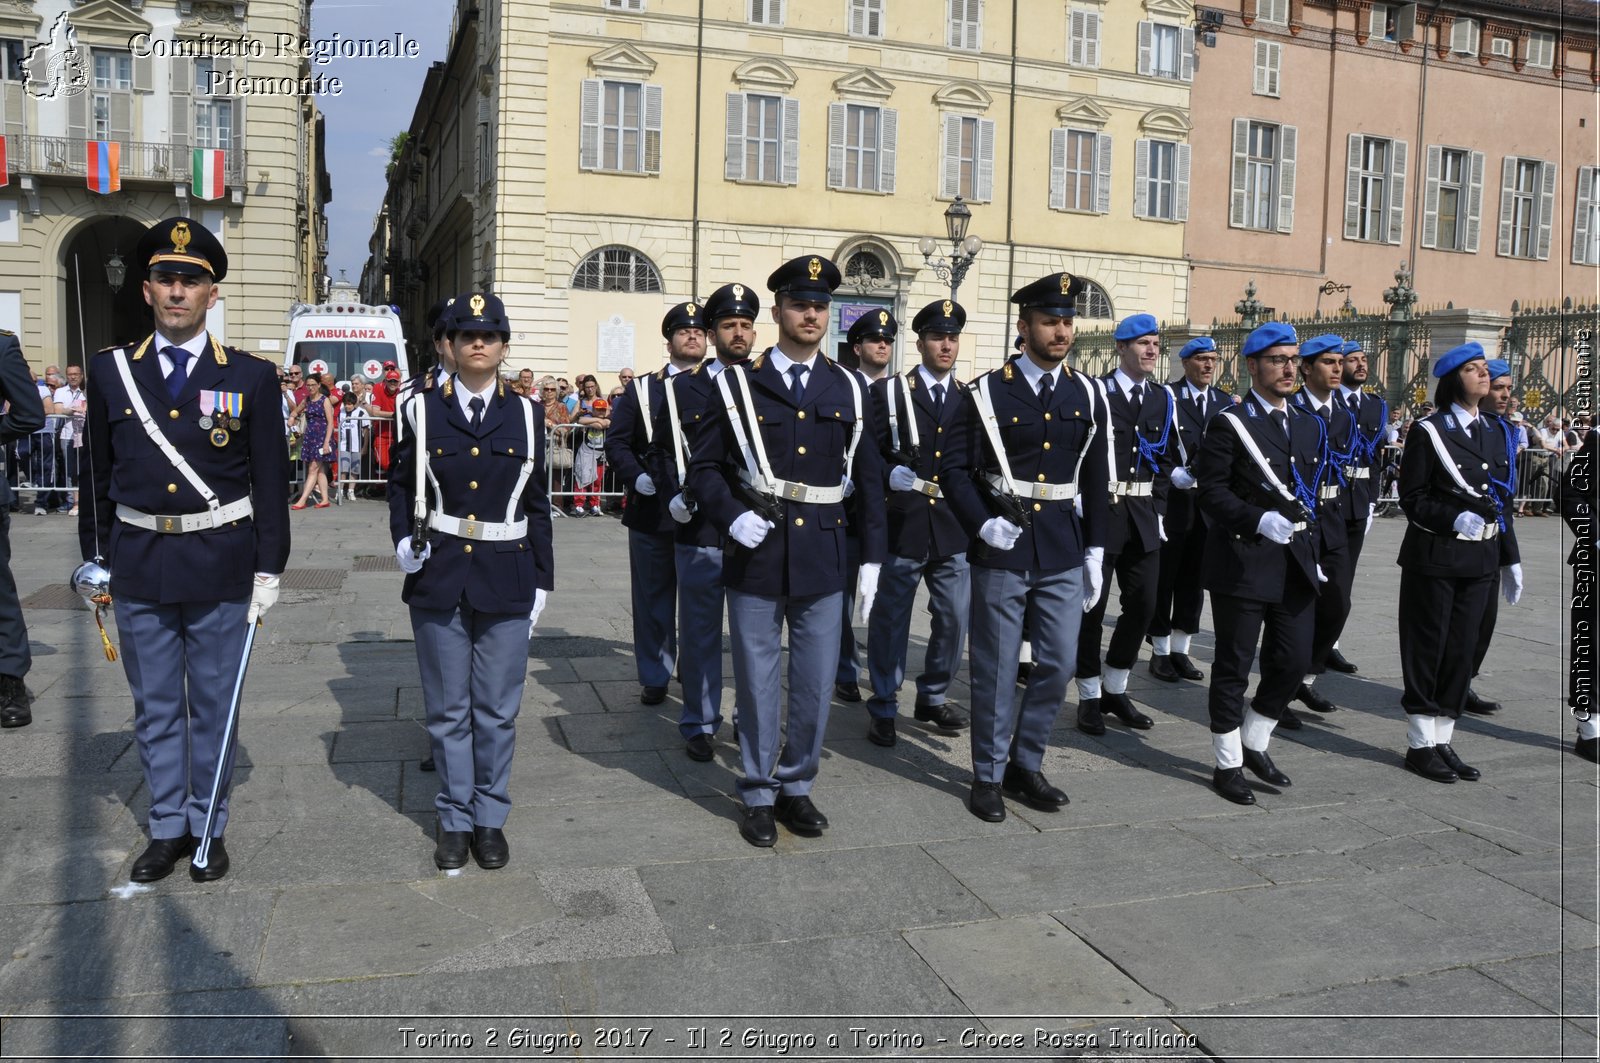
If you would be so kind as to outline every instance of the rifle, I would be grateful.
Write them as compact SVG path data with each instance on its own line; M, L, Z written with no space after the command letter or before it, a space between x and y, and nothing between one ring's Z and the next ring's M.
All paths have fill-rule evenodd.
M897 465L902 465L915 470L920 456L920 446L914 444L909 446L898 449L891 448L888 454L891 469Z
M784 518L784 509L782 500L772 493L760 490L748 483L741 477L735 477L733 485L733 493L738 499L759 516L775 525L783 523Z
M985 475L977 474L971 479L997 516L1001 517L1024 529L1031 527L1031 512L1019 496L994 485Z

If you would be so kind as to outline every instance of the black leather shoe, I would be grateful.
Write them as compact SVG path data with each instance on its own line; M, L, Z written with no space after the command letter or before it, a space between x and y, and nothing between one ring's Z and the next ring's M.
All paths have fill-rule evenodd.
M1500 703L1482 698L1469 686L1463 711L1479 715L1491 715L1500 711L1502 707Z
M1482 774L1480 770L1463 762L1449 743L1439 743L1434 747L1440 760L1462 780L1467 781L1476 781L1480 779Z
M26 726L32 722L31 709L25 704L20 705L8 705L0 709L0 728L8 729Z
M18 728L30 724L32 720L29 695L22 679L16 676L0 675L0 728Z
M1194 665L1187 654L1174 652L1168 655L1168 660L1175 673L1182 679L1192 681L1199 681L1205 678L1204 673Z
M710 736L703 733L697 733L686 740L685 747L685 752L690 759L699 762L707 762L714 759L714 749Z
M828 827L829 823L826 816L818 809L807 795L788 796L779 794L772 809L775 818L797 833L806 834L819 834Z
M918 704L915 709L914 717L917 721L931 724L934 730L944 733L958 734L969 725L969 717L965 712L947 703L936 705L926 705Z
M436 771L435 758L431 754L419 762L419 771L431 773Z
M130 879L134 882L145 883L154 882L164 878L172 871L178 860L192 853L193 839L185 836L173 839L153 839L131 868Z
M757 847L772 847L777 837L772 806L755 806L746 808L739 828L741 836L750 844Z
M893 747L896 743L897 739L895 722L894 718L887 718L873 717L869 722L867 737L873 744L883 747Z
M1591 762L1600 763L1600 738L1589 738L1577 737L1572 751L1581 758Z
M1286 730L1291 730L1296 731L1302 729L1304 725L1300 718L1295 714L1291 708L1285 706L1278 721L1278 726Z
M663 686L643 686L638 700L645 705L655 705L663 703L667 695L667 688Z
M854 682L840 682L835 684L835 696L841 701L851 703L859 703L862 699L858 683Z
M442 870L456 869L464 866L468 859L472 835L471 831L454 831L436 830L436 847L434 857L436 866Z
M1095 736L1100 736L1106 733L1101 706L1101 698L1081 699L1078 707L1077 728L1084 733Z
M989 822L1002 822L1006 817L1006 812L999 784L979 782L973 782L969 799L969 810L977 817Z
M1178 682L1180 678L1172 665L1168 655L1153 655L1149 663L1149 673L1158 680L1171 683Z
M1242 770L1238 768L1214 768L1212 785L1214 790L1227 800L1240 805L1253 805L1256 801L1255 795L1244 778Z
M1357 666L1346 659L1337 648L1330 650L1325 662L1327 667L1345 674L1355 674L1358 670Z
M475 825L472 832L471 843L472 852L479 866L485 869L495 869L505 866L509 859L509 845L502 829Z
M1065 792L1050 784L1041 771L1028 771L1013 765L1007 765L1003 779L1002 792L1038 810L1054 812L1070 802Z
M192 880L196 882L207 882L219 880L226 875L230 867L230 860L222 838L212 838L207 854L207 864L205 868L201 868L191 863L189 873ZM199 839L191 839L192 849L198 850Z
M1404 761L1404 768L1427 779L1442 783L1455 783L1459 776L1440 757L1435 746L1407 749Z
M1018 685L1027 685L1034 665L1030 662L1023 662L1018 664L1017 675L1016 681Z
M1243 765L1260 779L1272 785L1281 787L1291 785L1290 779L1277 768L1266 751L1258 752L1247 748L1243 750Z
M1330 713L1337 710L1337 706L1312 687L1301 683L1296 695L1296 699L1309 708L1320 713Z
M1136 708L1125 693L1103 692L1101 700L1103 713L1108 712L1132 729L1145 730L1152 728L1154 721Z

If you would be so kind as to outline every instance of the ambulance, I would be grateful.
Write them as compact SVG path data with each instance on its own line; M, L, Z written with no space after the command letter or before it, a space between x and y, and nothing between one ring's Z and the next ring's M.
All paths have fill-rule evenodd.
M283 367L299 366L304 373L333 374L336 381L347 381L356 373L363 374L371 382L381 382L385 371L391 364L400 371L402 381L409 377L406 346L399 321L392 307L351 304L297 304L291 311L289 337Z

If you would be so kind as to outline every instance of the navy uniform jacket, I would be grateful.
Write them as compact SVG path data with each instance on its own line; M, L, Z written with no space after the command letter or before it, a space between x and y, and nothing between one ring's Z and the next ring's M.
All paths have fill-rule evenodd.
M206 511L206 501L170 463L143 429L113 361L113 347L91 357L87 370L84 483L78 527L83 559L103 553L111 574L111 592L165 604L235 600L250 597L254 572L282 574L290 552L288 497L290 472L277 372L271 363L222 344L208 334L207 349L194 360L176 402L170 397L152 337L126 350L130 372L150 414L164 435L224 506L249 496L254 515L215 529L179 534L162 534L125 524L114 515L117 503L148 514L179 515ZM212 444L212 433L199 427L201 390L242 394L241 426L221 448Z
M1447 577L1480 577L1493 574L1500 566L1521 562L1514 532L1510 491L1511 462L1507 442L1509 424L1494 416L1479 416L1468 439L1450 411L1437 411L1408 430L1401 466L1399 486L1400 503L1409 520L1397 563L1424 575ZM1475 512L1491 525L1503 519L1503 533L1490 540L1470 541L1458 539L1452 525L1463 510ZM1481 497L1474 499L1461 489L1444 465L1421 423L1433 423L1462 479Z
M1349 480L1349 489L1356 518L1364 521L1369 510L1378 497L1380 484L1379 474L1383 464L1384 438L1388 428L1388 405L1380 395L1362 392L1359 409L1355 411L1358 435L1355 441L1352 465L1370 469L1368 478Z
M636 390L641 384L647 388L650 408L651 431L658 431L663 421L667 368L637 376L634 383L626 388L612 409L604 446L607 462L615 469L625 489L626 499L622 522L625 527L653 534L671 534L676 526L667 509L671 495L664 493L664 485L655 475L651 451L658 447L670 446L670 441L657 434L653 441L647 438L646 426ZM634 486L640 473L648 473L658 487L654 496L640 494Z
M1135 423L1133 407L1116 382L1114 372L1102 378L1114 430L1115 453L1108 455L1107 476L1117 482L1152 482L1151 495L1123 497L1111 504L1105 546L1109 554L1122 553L1131 540L1144 552L1158 551L1162 543L1158 518L1166 514L1171 469L1180 461L1174 435L1175 406L1169 392L1153 381L1146 381L1147 391ZM1152 469L1150 460L1141 457L1140 439L1158 468Z
M1275 492L1231 425L1222 423L1222 417L1232 418L1249 432L1279 481L1293 491L1295 469L1305 484L1314 484L1324 459L1322 432L1315 417L1288 402L1287 409L1290 431L1287 437L1251 392L1242 403L1225 408L1208 426L1195 467L1199 504L1209 524L1202 567L1202 584L1207 590L1252 601L1281 602L1290 573L1296 573L1313 588L1317 587L1315 529L1295 533L1289 545L1281 545L1256 533L1261 516L1270 509L1298 523L1290 505Z
M1176 446L1170 453L1174 461L1184 463L1193 475L1203 438L1208 426L1222 410L1233 405L1233 398L1228 392L1213 386L1205 390L1206 405L1203 418L1196 400L1190 396L1190 386L1185 378L1167 384L1167 389L1174 396ZM1174 538L1201 525L1203 520L1196 496L1197 487L1187 490L1173 490L1168 494L1165 524L1169 536Z
M682 435L691 455L709 405L718 394L714 378L708 369L716 359L709 356L697 366L669 378L668 385L673 388ZM672 497L684 490L684 485L678 474L676 460L672 452L670 413L664 395L659 408L651 407L656 420L657 446L654 452L654 464L648 470L656 482L664 511ZM721 548L724 544L724 530L708 519L705 509L696 503L691 521L683 524L673 521L675 540L678 545Z
M20 343L13 333L0 329L0 397L7 405L6 412L0 416L0 446L40 430L45 424L42 401L33 376L21 351ZM4 478L4 468L0 464L0 505L9 505L13 499L11 490Z
M501 542L475 541L431 531L432 553L420 571L406 576L401 599L411 606L432 610L454 610L463 599L476 611L502 614L531 612L536 589L553 590L552 530L546 482L542 405L532 402L533 440L528 439L521 404L531 402L499 382L475 433L460 406L453 377L415 397L405 408L405 434L394 446L388 485L391 533L395 545L412 532L415 483L415 403L424 405L429 467L439 483L445 515L501 523L525 457L536 446L536 464L522 492L520 511L529 521L525 537ZM431 484L428 493L429 512L437 508Z
M915 415L920 445L916 461L910 466L919 478L943 487L949 471L968 465L968 396L953 374L946 378L942 418L935 421L931 393L916 367L904 375L905 388L892 376L871 385L872 406L877 438L875 442L883 458L885 481L878 489L887 493L888 550L896 556L917 560L952 557L967 550L969 539L948 498L931 498L916 492L887 490L887 472L901 462L893 456L888 413L888 388L894 387L902 455L909 452L911 444L906 418Z
M1323 551L1343 549L1349 541L1346 523L1358 520L1355 500L1345 470L1353 455L1357 427L1355 415L1330 398L1328 418L1320 418L1312 407L1313 400L1303 387L1290 398L1289 402L1322 421L1327 456L1318 485L1318 537ZM1321 492L1328 488L1338 488L1336 498L1320 498ZM1359 510L1359 519L1364 523L1367 509Z
M1106 424L1110 415L1089 378L1063 365L1047 409L1024 375L1011 361L986 375L1001 437L1015 482L1078 483L1085 515L1079 519L1072 500L1022 502L1031 510L1032 520L1010 551L994 551L977 538L978 531L993 514L972 479L999 470L974 400L967 403L967 436L971 441L969 466L951 473L952 503L971 540L968 558L976 565L1020 571L1058 571L1082 566L1085 548L1105 545L1108 521Z
M844 460L856 419L854 395L847 369L819 354L814 362L801 406L796 405L786 379L763 354L744 367L757 423L752 427L747 409L741 415L748 438L754 428L761 432L774 477L821 487L840 485L844 475ZM807 597L843 591L848 567L844 503L783 503L783 519L754 551L728 540L723 583L729 589L769 596ZM689 485L707 519L724 532L749 505L736 496L732 486L745 466L725 407L713 381L698 434L691 439L693 454ZM863 393L863 433L855 454L854 470L864 563L881 563L886 556L883 495L874 488L882 483L881 457L873 444L874 428L870 399ZM733 396L740 398L737 382L729 378Z

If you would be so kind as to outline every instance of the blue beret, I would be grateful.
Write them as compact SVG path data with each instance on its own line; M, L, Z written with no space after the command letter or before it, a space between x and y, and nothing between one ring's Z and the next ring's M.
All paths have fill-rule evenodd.
M1009 300L1023 309L1039 309L1061 317L1072 318L1076 312L1076 301L1085 286L1083 280L1065 272L1047 275L1013 292Z
M847 342L853 344L869 339L881 339L893 341L897 335L898 324L892 313L885 309L876 309L864 314L851 324L847 333Z
M1214 352L1218 349L1213 339L1207 335L1192 339L1182 347L1179 353L1180 359L1186 359L1196 354L1206 352Z
M788 294L798 299L824 303L830 302L832 293L842 281L840 271L834 263L825 258L813 255L792 259L781 266L770 275L767 282L768 288L777 294Z
M936 300L923 307L915 316L912 323L912 330L919 336L925 333L931 333L943 335L958 335L963 331L967 316L963 307L952 300Z
M446 333L469 331L496 332L508 335L512 331L501 299L491 294L480 293L458 295L446 309L444 318Z
M1282 322L1269 322L1258 327L1247 336L1241 350L1241 355L1245 357L1253 356L1271 347L1298 344L1298 337L1293 326Z
M1499 359L1489 359L1487 362L1489 369L1491 381L1503 377L1509 377L1511 374L1511 367L1507 361Z
M1359 340L1349 340L1344 343L1341 354L1346 356L1357 353L1364 353L1362 345Z
M1433 375L1437 378L1441 378L1475 359L1485 359L1486 355L1481 345L1476 342L1470 341L1448 351L1436 360L1433 369Z
M741 284L735 283L722 286L715 290L705 303L702 313L707 325L713 325L722 317L740 317L755 321L760 309L760 300L755 291Z
M679 303L671 308L663 318L661 329L664 338L670 340L677 330L685 328L706 329L707 325L700 305L693 302Z
M1336 335L1324 334L1305 341L1299 347L1300 358L1313 358L1325 353L1331 352L1342 355L1344 344L1342 338Z
M1118 341L1130 341L1148 335L1159 335L1159 324L1154 316L1146 313L1131 315L1119 323L1114 332L1114 339Z

